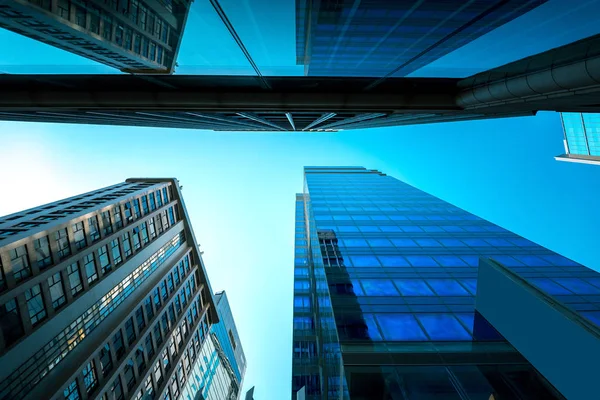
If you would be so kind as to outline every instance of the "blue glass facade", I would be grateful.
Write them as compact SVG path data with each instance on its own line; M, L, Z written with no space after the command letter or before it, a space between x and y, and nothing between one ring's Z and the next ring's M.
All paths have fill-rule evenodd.
M487 221L382 173L358 167L336 168L306 167L304 194L296 196L296 214L293 392L305 387L309 398L319 398L325 391L339 398L435 398L443 393L449 398L461 398L458 393L466 393L473 398L488 398L492 394L527 399L560 397L511 345L474 309L477 287L477 268L480 257L495 259L575 311L597 324L600 313L600 274ZM391 393L399 397L384 397Z
M211 329L218 339L222 349L226 355L237 378L238 384L240 387L244 376L246 368L246 360L229 303L225 291L223 291L215 294L215 300L217 311L219 315L219 322L213 325Z
M591 163L600 163L600 113L561 113L561 118L563 126L564 134L565 155L557 157L558 159L585 160Z
M340 76L401 77L407 75L544 3L546 0L510 0L506 1L480 0L465 2L450 2L446 0L433 0L419 1L399 0L395 1L373 0L354 1L350 0L323 0L319 2L308 0L296 0L296 43L297 63L305 66L305 74L309 76Z

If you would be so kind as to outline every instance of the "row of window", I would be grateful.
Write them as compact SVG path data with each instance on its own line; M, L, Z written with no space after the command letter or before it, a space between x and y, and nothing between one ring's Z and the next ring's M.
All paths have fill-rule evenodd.
M88 309L28 360L18 368L6 379L0 383L0 393L9 390L17 395L33 387L71 351L93 330L128 297L180 247L185 243L185 237L183 231L162 247L128 275L116 286ZM10 321L15 318L19 318L18 311L15 306L10 315L3 315L2 321ZM4 309L9 310L5 304Z
M49 297L48 301L55 311L61 308L66 304L65 289L74 297L82 293L84 288L83 278L87 283L87 287L99 282L99 276L104 276L123 263L123 260L131 257L134 251L140 249L142 243L147 244L150 240L154 240L162 231L163 227L168 228L168 220L166 226L159 222L160 231L156 231L154 217L134 229L130 232L126 232L106 245L102 246L94 252L87 254L81 259L67 266L65 277L69 285L63 285L63 275L58 272L47 278ZM5 346L10 346L24 334L23 325L19 316L15 298L3 305L5 312L0 306L0 326L4 336ZM46 307L42 293L42 284L38 284L24 292L31 326L35 327L47 317ZM168 219L163 211L162 219ZM131 239L133 239L133 249Z
M102 221L102 233L100 229L98 215L94 215L72 225L58 230L52 234L33 240L33 244L25 244L10 250L8 255L13 276L16 284L32 275L32 261L40 271L52 265L60 262L66 258L92 244L122 228L124 224L121 205L115 205L113 209L104 211L99 215ZM144 215L155 210L163 205L163 197L168 204L167 187L161 191L153 192L135 199L132 202L128 201L122 204L126 222L131 223L136 218L142 218L142 210ZM172 207L167 210L167 214L157 221L157 228L155 229L153 220L150 221L149 229L153 232L158 229L159 233L168 226L169 221L173 226L175 218L180 219L176 208ZM0 291L7 288L6 281L4 277L4 268L0 268ZM54 243L57 249L55 254L51 251L51 239ZM147 236L146 228L143 228L142 234ZM134 228L134 242L138 233ZM30 246L34 247L30 254Z

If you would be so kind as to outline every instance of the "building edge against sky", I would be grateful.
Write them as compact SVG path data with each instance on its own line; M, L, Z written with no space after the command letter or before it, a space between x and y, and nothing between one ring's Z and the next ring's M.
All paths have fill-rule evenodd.
M600 113L561 113L561 121L563 126L565 154L554 157L556 160L589 164L600 165Z
M590 324L600 325L600 274L500 227L378 171L355 167L305 167L304 193L296 194L293 367L292 394L302 389L309 400L326 396L338 398L377 399L395 395L399 398L429 398L435 394L459 398L459 394L486 399L495 393L501 398L564 398L508 340L503 337L476 309L477 273L480 258L493 260Z
M168 74L173 72L192 0L179 0L159 1L151 0L109 1L93 0L88 1L66 0L0 0L0 27L4 28L42 42L129 73L155 73Z
M219 322L219 314L177 180L172 178L138 178L6 216L0 218L0 399L23 398L27 399L146 398L175 398L194 399L201 389L204 398L239 398L240 389L217 337L211 331Z

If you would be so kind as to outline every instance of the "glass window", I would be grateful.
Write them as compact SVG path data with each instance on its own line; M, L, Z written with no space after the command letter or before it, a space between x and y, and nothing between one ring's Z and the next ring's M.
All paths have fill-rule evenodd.
M119 330L113 337L113 346L117 360L121 359L125 352L123 337L121 331Z
M410 265L406 259L404 257L400 256L379 256L378 258L383 266L386 267L409 267Z
M418 314L416 316L424 328L431 340L470 340L472 339L470 335L456 319L450 314L436 314L432 313L430 314Z
M555 278L554 280L561 285L565 287L570 290L576 294L591 295L600 294L600 289L580 279L576 278Z
M93 243L94 242L100 239L100 235L98 221L96 216L91 216L93 217L88 218L88 223L90 239Z
M152 303L152 297L154 296L150 296L144 301L144 305L146 312L147 319L150 320L153 318L154 314ZM155 296L159 295L158 294L154 295Z
M21 318L17 304L16 299L12 298L0 307L0 327L2 331L6 348L10 346L22 336L24 332L22 327Z
M95 368L94 361L89 362L83 369L82 374L83 372L83 380L86 391L89 394L93 393L98 386L97 384L98 382L96 373Z
M397 247L417 247L417 245L413 240L409 239L391 239L392 243Z
M119 205L118 205L113 208L113 216L115 227L115 229L119 229L123 226L123 222L122 217L121 210Z
M38 284L29 289L25 291L25 297L28 311L31 323L34 327L43 320L45 319L47 314L41 292L41 286Z
M136 337L135 331L133 323L133 317L131 317L126 321L125 326L125 331L128 345L129 344L130 345L135 341Z
M123 250L125 258L127 258L132 255L132 251L129 234L128 231L121 236L123 246Z
M156 234L155 221L153 217L148 220L148 228L150 236L150 239L153 239L158 235Z
M69 242L67 227L59 230L55 232L54 236L57 243L58 253L59 259L63 259L70 255L71 253Z
M514 255L513 257L526 265L530 266L534 266L538 267L543 266L551 266L552 264L545 260L539 257L531 255Z
M415 241L419 246L426 247L440 247L441 245L441 243L433 239L415 239Z
M355 267L376 267L381 265L375 256L352 256L350 257L352 261L352 262Z
M136 321L138 327L138 331L140 331L140 332L144 329L146 325L144 316L143 307L139 307L136 311L135 315Z
M140 225L140 230L143 243L146 244L149 242L149 238L146 224L145 222Z
M145 196L145 195L141 197L142 210L144 214L144 215L149 213L148 201L147 196Z
M106 236L112 233L113 231L111 220L110 211L103 211L101 215L103 227L103 234Z
M132 230L132 232L133 246L135 250L137 250L141 248L140 229L141 228L137 227Z
M123 389L121 384L120 375L117 375L111 387L110 391L111 395L110 398L116 400L123 400L124 396Z
M72 296L75 297L83 290L78 262L75 262L67 267L67 273L69 278L69 282Z
M374 239L367 239L368 242L370 246L375 247L392 247L393 245L389 240L380 238L376 238Z
M134 214L136 219L141 217L140 203L139 199L135 199L131 202L133 202Z
M105 344L103 348L100 350L99 354L99 358L101 370L104 377L106 377L112 370L113 365L110 350L110 348L109 344Z
M47 279L49 287L50 297L51 297L52 305L55 310L60 308L66 302L62 280L60 273L56 273Z
M128 390L132 389L136 382L134 370L134 364L133 360L129 359L124 369L123 376L125 380Z
M148 195L149 201L150 211L154 211L156 208L156 203L155 196L154 192L153 192Z
M176 221L175 219L174 212L174 207L170 207L168 210L170 225L174 225Z
M72 229L74 237L75 246L77 249L81 249L85 247L87 244L85 236L84 225L82 221L78 223L72 225Z
M98 276L95 264L94 255L95 254L91 253L87 255L83 258L84 268L85 271L88 284L91 284L97 280L98 280Z
M470 294L459 284L455 280L449 279L428 279L427 282L439 296L465 296Z
M388 340L401 341L423 341L427 339L414 316L409 314L378 314L376 317L378 323L381 328L384 338Z
M52 264L52 260L50 247L49 240L48 236L44 236L44 237L34 240L34 250L36 254L36 258L37 264L40 269L43 269Z
M394 282L398 288L401 294L405 296L433 296L434 294L427 284L423 280L419 279L395 279Z
M473 295L477 295L477 279L459 279L458 281Z
M162 207L163 204L162 197L160 190L156 192L157 205L158 207Z
M122 261L121 253L118 239L115 239L111 241L111 249L113 260L115 266L119 265Z
M412 266L417 267L437 267L438 265L431 257L427 256L417 256L407 255L406 258L410 263Z
M380 228L382 232L402 232L402 230L397 226L384 226L386 225L378 227Z
M435 256L433 257L441 266L448 267L467 267L468 265L460 258L456 256L448 255L443 255L439 256Z
M13 273L15 280L17 283L25 279L31 275L31 269L27 252L26 244L10 250L9 253Z
M101 271L103 275L111 271L111 266L110 261L108 255L108 247L105 245L100 247L97 251L98 256L98 260Z
M77 383L77 380L73 380L65 390L64 388L63 395L65 400L78 400L80 399L80 395Z
M374 279L362 279L361 282L364 292L368 296L397 296L398 292L390 280Z
M147 358L150 359L153 357L154 353L154 348L152 340L152 337L150 333L149 332L147 336L146 334L145 343L145 347L147 355Z

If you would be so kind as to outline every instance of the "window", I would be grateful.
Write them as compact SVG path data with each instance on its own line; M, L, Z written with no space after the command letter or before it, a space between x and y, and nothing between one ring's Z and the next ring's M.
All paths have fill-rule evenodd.
M70 7L71 5L69 0L58 0L57 5L57 12L60 17L64 19L69 20L70 12Z
M136 219L140 218L142 214L141 215L140 207L140 203L139 199L135 199L133 200L134 214Z
M133 368L134 368L134 364L133 360L129 359L124 369L123 375L127 386L128 390L131 390L135 384L135 376Z
M130 202L126 202L124 205L124 207L125 219L129 222L133 221L132 207Z
M168 210L169 216L169 220L171 225L173 225L175 224L174 207L170 207Z
M131 243L130 242L129 233L125 232L122 236L123 249L125 258L127 258L132 255Z
M160 289L163 300L167 301L166 300L168 297L168 293L167 289L166 282L163 280L160 285Z
M142 210L144 214L145 215L149 213L148 201L147 196L145 196L145 195L141 197Z
M427 284L423 280L419 279L396 279L394 281L402 296L433 296L434 294Z
M129 28L125 28L125 41L123 46L126 50L130 51L131 50L132 40L132 36L133 34L131 29Z
M140 54L141 52L141 37L137 34L135 34L134 37L134 49L133 49L136 54Z
M163 203L161 193L162 192L158 191L154 193L156 193L157 205L158 207L162 207Z
M146 325L144 316L143 307L139 307L136 311L135 316L138 329L140 332L144 329Z
M104 20L102 36L106 39L110 41L112 41L112 29L113 25L112 22L112 18L108 16L103 16L103 20Z
M146 367L146 366L143 347L139 346L136 350L135 355L135 362L138 370L138 374L142 374Z
M113 345L115 353L117 360L121 359L125 352L124 344L123 339L122 332L119 330L113 337Z
M25 297L28 311L31 323L35 327L39 323L45 319L47 314L41 292L41 286L38 284L29 289L25 291Z
M95 264L94 255L95 254L91 253L87 255L83 258L84 268L85 271L88 284L91 284L97 280L98 280L98 276Z
M114 381L110 390L111 394L110 398L114 399L115 400L122 400L124 399L124 395L122 386L120 378L120 375L117 375L115 381Z
M455 318L450 314L436 314L433 313L429 314L423 314L417 315L417 318L427 333L431 340L439 340L443 341L448 340L472 340L471 336Z
M4 290L6 286L6 282L4 273L4 269L2 265L2 260L0 257L0 291Z
M132 230L133 246L135 250L137 250L141 248L140 233L140 229L141 228L137 227Z
M150 235L150 239L153 239L157 236L155 226L155 222L153 217L148 220L148 228Z
M422 341L427 340L427 338L420 327L413 315L409 314L378 314L376 318L382 331L384 338L388 340L409 341Z
M97 384L98 382L94 364L94 361L89 362L83 369L82 374L83 372L83 380L86 392L88 393L88 395L94 392L98 385Z
M155 196L154 192L153 192L148 195L149 201L150 211L154 211L156 208L156 203Z
M156 324L153 331L154 337L157 347L159 347L162 343L162 336L160 326L160 324Z
M163 367L165 371L168 371L170 368L170 362L168 356L168 352L165 348L161 354L161 355L163 363Z
M397 296L398 292L390 280L378 279L364 279L361 281L365 294L368 296Z
M90 12L90 25L89 29L92 33L99 34L100 32L100 10L93 6L90 6L90 10L93 12Z
M75 297L83 290L78 262L75 262L67 267L67 272L72 296Z
M52 260L50 248L49 240L48 236L44 236L44 237L34 240L34 250L36 254L36 258L37 264L40 269L43 269L48 266L52 265Z
M160 361L157 361L154 367L154 377L156 384L159 388L163 381L163 378L160 366Z
M439 296L466 296L470 294L458 283L454 280L450 279L428 279L427 282Z
M9 253L13 273L15 280L17 283L25 279L31 275L31 269L27 252L26 244L10 250Z
M113 366L112 359L110 351L110 347L109 344L105 344L103 348L100 350L99 354L99 358L101 370L104 377L106 377L112 370Z
M145 347L148 359L151 359L154 354L154 348L152 340L152 335L149 333L150 334L146 335L145 342Z
M56 273L47 279L48 282L50 295L52 303L52 307L56 310L60 308L66 302L62 280L60 273Z
M77 380L73 380L69 385L63 392L64 399L67 400L78 400L80 399L79 388L78 390Z
M101 215L103 227L103 232L104 236L110 235L113 231L110 214L110 211L103 211Z
M133 323L133 317L130 317L125 324L125 331L128 345L129 344L130 345L135 341L136 337L135 331Z
M156 222L158 233L159 234L161 234L162 233L164 229L163 228L163 222L162 211L157 217Z
M108 255L108 249L106 245L104 245L97 250L99 266L103 275L111 271L111 266L110 261Z
M86 26L86 15L87 13L85 9L81 7L77 6L75 6L75 20L76 24L80 26L85 28Z
M122 46L123 42L124 33L124 29L122 25L123 24L118 23L116 24L115 35L115 43L120 46Z
M1 306L0 307L0 327L3 334L5 344L6 348L19 339L24 333L16 300L13 298Z
M115 229L120 229L123 225L122 217L120 207L118 205L113 208L113 216L115 227Z
M144 244L147 244L149 241L148 233L146 224L145 222L140 225L141 231L142 240Z
M231 328L228 332L230 341L232 346L235 351L236 348L236 344Z
M153 291L153 299L155 306L157 310L161 307L160 290L159 288L155 288Z
M82 221L78 223L72 225L72 229L74 237L75 246L77 249L81 249L85 247L87 245L85 236L84 225Z
M111 241L111 249L113 260L115 266L119 265L122 261L121 253L118 239L115 239Z
M170 272L167 276L167 280L168 284L169 293L172 293L174 289L173 278L172 274Z

